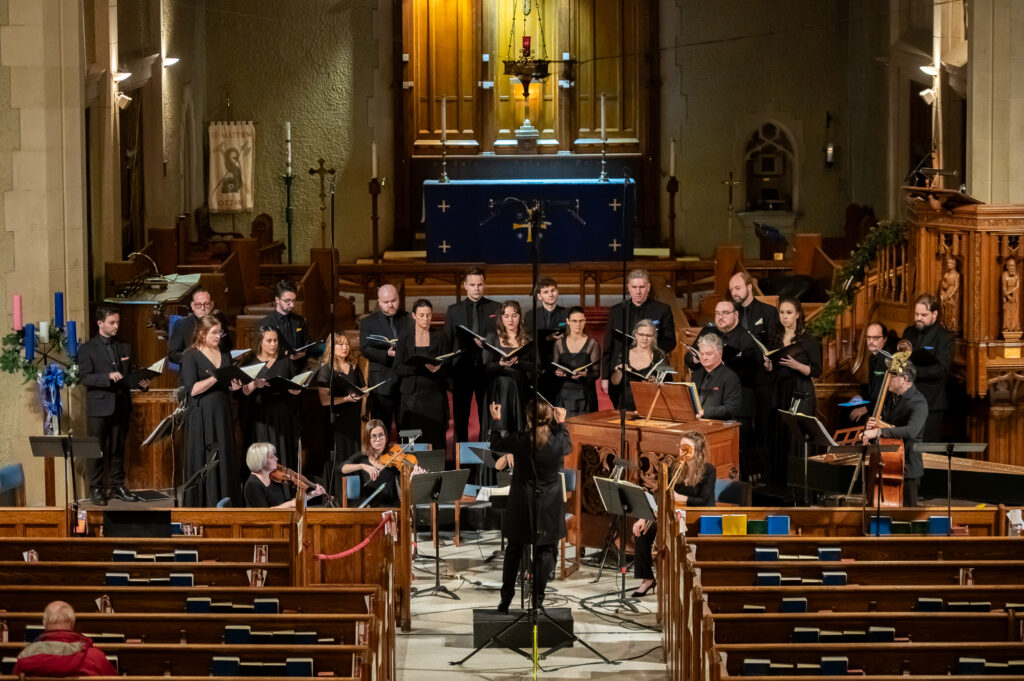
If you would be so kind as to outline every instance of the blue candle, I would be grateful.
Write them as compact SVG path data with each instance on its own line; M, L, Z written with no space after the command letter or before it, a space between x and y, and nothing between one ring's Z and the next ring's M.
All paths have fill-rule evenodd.
M73 358L77 357L78 351L78 346L76 322L72 320L68 320L66 329L67 339L66 344L68 355Z
M60 291L54 292L54 325L56 328L60 328L64 326L64 294Z
M24 339L25 349L25 359L28 361L34 361L35 345L36 341L35 334L35 324L31 323L26 323L24 326L24 331L25 335Z

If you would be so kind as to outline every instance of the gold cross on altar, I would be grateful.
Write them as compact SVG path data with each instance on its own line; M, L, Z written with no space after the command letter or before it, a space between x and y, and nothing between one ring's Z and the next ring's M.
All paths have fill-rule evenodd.
M325 231L326 233L326 199L327 193L325 187L325 180L328 175L334 176L335 172L334 168L325 168L325 161L322 157L318 159L319 168L309 168L309 175L320 175L320 191L319 196L320 200L321 222L320 226L321 230L321 247L325 249L326 245Z
M517 230L525 229L527 234L526 241L528 243L532 243L533 239L532 222L526 222L522 223L513 223L513 228L514 232ZM551 223L547 221L542 221L539 226L539 229L546 230Z
M446 213L446 210L451 207L451 205L446 203L447 202L443 199L442 201L437 207L442 210L442 213Z
M619 207L623 206L617 201L618 200L613 198L613 201L607 205L613 208L613 212L617 212L618 207Z
M446 256L447 250L452 247L449 243L448 245L446 240L444 240L438 247Z
M618 239L613 239L613 241L607 245L613 249L614 250L612 251L617 253L617 249L623 245L616 240Z

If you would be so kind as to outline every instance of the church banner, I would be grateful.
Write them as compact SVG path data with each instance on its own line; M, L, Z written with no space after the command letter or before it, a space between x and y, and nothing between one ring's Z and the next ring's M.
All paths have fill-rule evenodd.
M210 123L209 127L210 169L209 175L210 181L208 202L211 213L235 213L253 210L254 204L254 156L255 126L252 121Z

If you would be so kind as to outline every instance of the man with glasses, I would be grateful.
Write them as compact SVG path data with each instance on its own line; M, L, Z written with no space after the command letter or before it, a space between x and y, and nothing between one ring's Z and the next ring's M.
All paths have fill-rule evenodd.
M360 339L360 351L368 360L368 385L372 386L387 381L369 394L369 407L372 418L381 419L386 431L390 432L393 420L398 427L398 406L400 402L400 383L395 374L395 360L397 341L406 330L412 328L413 323L409 313L399 307L400 302L396 287L388 283L378 289L378 309L359 323Z
M280 352L291 361L293 372L298 372L306 357L307 351L303 348L307 343L306 322L303 317L294 313L297 297L297 288L291 281L281 280L276 284L275 309L261 321L261 327L275 330L278 335Z
M701 411L697 413L698 418L729 420L737 417L741 408L741 388L739 376L723 363L723 345L721 337L712 333L700 337L697 342L699 365L693 372L693 381L701 401Z
M616 406L619 402L622 386L609 385L613 367L621 364L624 354L624 350L628 347L626 334L630 334L638 321L649 319L654 323L657 330L657 346L668 356L677 345L674 320L671 306L650 298L651 284L648 272L640 268L630 272L627 279L628 298L610 308L603 346L602 367L602 389L607 393Z
M227 323L223 314L215 310L211 293L207 289L197 288L192 295L190 306L191 313L179 319L175 324L168 342L168 359L172 362L180 365L182 353L192 345L196 327L201 317L212 314L220 321L223 334L220 340L220 348L222 352L228 353L232 348L231 339L227 332Z
M914 451L914 444L921 442L929 412L929 406L925 397L914 385L917 373L913 363L907 361L900 373L893 375L890 379L889 390L893 398L887 401L881 413L881 423L876 423L875 418L869 418L862 439L863 444L869 444L877 438L897 438L904 441L904 470L903 505L909 507L916 506L918 502L918 490L923 472L923 458L921 452Z
M887 353L891 353L891 349L887 347L888 333L886 327L878 322L870 323L865 333L865 344L869 353L867 370L868 374L868 382L862 386L862 395L857 396L853 401L864 400L865 403L851 410L849 416L850 421L854 423L860 422L874 410L887 370Z

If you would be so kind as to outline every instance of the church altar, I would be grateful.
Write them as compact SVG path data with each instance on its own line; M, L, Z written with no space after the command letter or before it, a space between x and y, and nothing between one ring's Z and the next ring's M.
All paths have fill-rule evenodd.
M524 263L529 261L529 251L526 245L529 231L526 212L520 205L498 206L508 197L516 197L530 203L534 200L548 202L541 237L541 261L552 263L565 263L573 261L615 261L632 256L633 217L635 210L635 185L620 178L602 182L592 179L455 180L446 183L430 180L423 182L422 220L425 230L428 262ZM576 200L583 225L562 207ZM498 207L493 219L486 221L492 215L491 200Z

